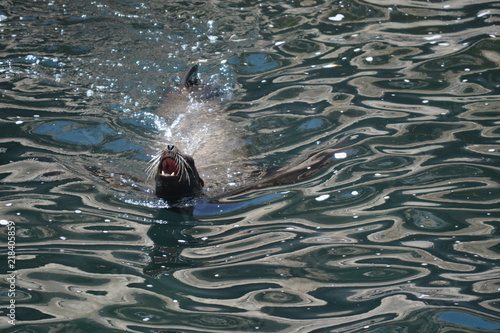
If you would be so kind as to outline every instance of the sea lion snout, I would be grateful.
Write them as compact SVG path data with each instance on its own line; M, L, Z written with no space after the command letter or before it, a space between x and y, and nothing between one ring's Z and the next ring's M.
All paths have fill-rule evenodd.
M187 197L199 195L202 191L204 184L195 166L194 160L191 156L183 154L176 146L168 144L158 155L156 155L151 161L148 169L151 175L155 175L156 185L156 195L161 198L170 202L175 202Z
M193 159L190 156L184 155L173 145L167 145L166 149L161 153L160 161L157 176L166 177L180 177L184 170L178 165L182 165L185 160L189 165L189 159Z

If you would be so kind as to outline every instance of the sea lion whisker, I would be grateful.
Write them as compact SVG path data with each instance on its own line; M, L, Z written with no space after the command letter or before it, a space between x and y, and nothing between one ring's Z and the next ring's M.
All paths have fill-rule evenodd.
M184 171L184 169L181 163L180 159L179 154L175 154L174 157L174 162L175 162L177 166L177 170L179 178L179 182L181 181L184 176L183 177Z
M157 169L161 162L162 154L163 156L162 152L158 152L160 153L155 154L148 163L148 165L146 169L146 172L148 176L147 179L149 179L153 177L155 173L156 168Z
M195 173L195 171L191 165L191 164L186 161L184 157L183 156L184 163L185 169L186 167L186 176L188 173L193 174ZM189 182L191 182L191 177L187 177ZM189 172L187 172L188 171L189 169Z
M187 180L188 184L192 183L191 182L191 180L189 176L188 175L188 168L192 173L192 169L190 165L188 164L183 156L179 154L177 154L176 157L178 158L176 162L179 166L182 165L182 167L179 167L180 171L180 176L181 180L183 178Z

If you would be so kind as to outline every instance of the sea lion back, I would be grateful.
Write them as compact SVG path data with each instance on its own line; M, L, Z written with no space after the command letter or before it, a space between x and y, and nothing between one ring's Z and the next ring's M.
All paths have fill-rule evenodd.
M192 186L196 181L182 185L169 176L170 167L174 163L166 162L166 158L171 158L168 146L175 146L177 156L193 159L192 170L189 179L204 179L205 193L209 196L220 195L229 188L235 187L242 183L248 174L247 166L248 148L236 123L230 120L219 100L212 98L218 93L218 88L203 84L198 75L198 65L194 65L182 76L178 89L169 91L165 96L165 100L160 110L160 114L170 123L164 137L160 139L162 152L156 156L150 168L155 173L157 196L165 198L175 192L182 196L191 193L198 193L197 186Z

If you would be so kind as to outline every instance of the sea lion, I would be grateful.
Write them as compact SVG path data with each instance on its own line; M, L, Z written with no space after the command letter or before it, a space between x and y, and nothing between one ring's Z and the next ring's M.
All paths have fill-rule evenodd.
M167 91L158 113L168 121L169 125L162 140L167 143L151 160L147 170L150 177L155 179L155 195L171 204L179 204L196 197L206 196L213 197L244 183L244 180L252 175L255 169L251 170L250 164L247 160L248 147L241 136L236 124L228 119L216 99L220 93L218 88L202 83L198 76L198 65L195 65L183 76L178 87ZM194 160L200 161L202 165L201 171L197 170Z
M353 147L362 137L358 135L346 135L330 141L303 155L298 156L282 167L260 168L256 163L263 155L250 157L250 150L242 130L241 121L230 119L217 97L222 92L218 89L205 84L198 78L198 66L194 65L182 78L179 85L166 91L164 101L157 111L169 124L162 137L154 139L162 144L146 168L148 179L143 178L145 173L128 161L122 161L121 168L117 170L117 163L112 164L115 169L111 173L107 167L92 165L82 166L100 182L106 183L108 188L119 191L121 197L125 190L138 193L152 193L148 184L153 178L155 183L154 190L156 196L166 202L166 206L161 203L157 206L191 215L190 209L202 202L222 204L231 196L257 189L293 184L313 177L340 160L359 153L360 147ZM123 172L127 169L142 172Z
M247 190L294 183L313 176L339 160L357 152L354 148L347 149L339 155L339 149L348 146L356 136L345 137L335 143L312 152L304 157L295 159L290 166L264 171L257 168L248 157L248 148L234 122L227 119L227 115L222 114L220 106L214 103L213 97L218 95L218 91L203 85L198 77L198 66L194 65L183 77L178 88L167 92L165 99L165 107L161 108L160 113L171 122L165 138L168 142L151 160L148 169L149 176L155 178L155 195L173 206L191 205L193 198L205 196L212 199L234 194ZM202 162L202 169L198 170L194 160Z

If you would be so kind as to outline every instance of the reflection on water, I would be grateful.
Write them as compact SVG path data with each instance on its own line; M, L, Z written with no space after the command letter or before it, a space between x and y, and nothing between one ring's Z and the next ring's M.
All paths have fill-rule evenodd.
M8 325L9 283L6 277L1 284L1 332L248 332L437 332L452 331L485 332L499 331L498 206L500 78L499 6L495 2L335 1L231 1L221 2L117 1L83 2L24 0L0 5L1 52L0 63L0 147L2 267L7 261L7 222L16 224L16 326ZM162 209L166 205L153 197L144 171L155 147L162 143L171 123L158 113L165 88L176 83L191 61L201 60L201 77L218 84L226 92L219 105L226 118L245 129L244 138L252 151L249 160L266 174L295 170L305 158L313 159L328 153L329 159L294 183L272 182L211 202L198 202L191 211Z

